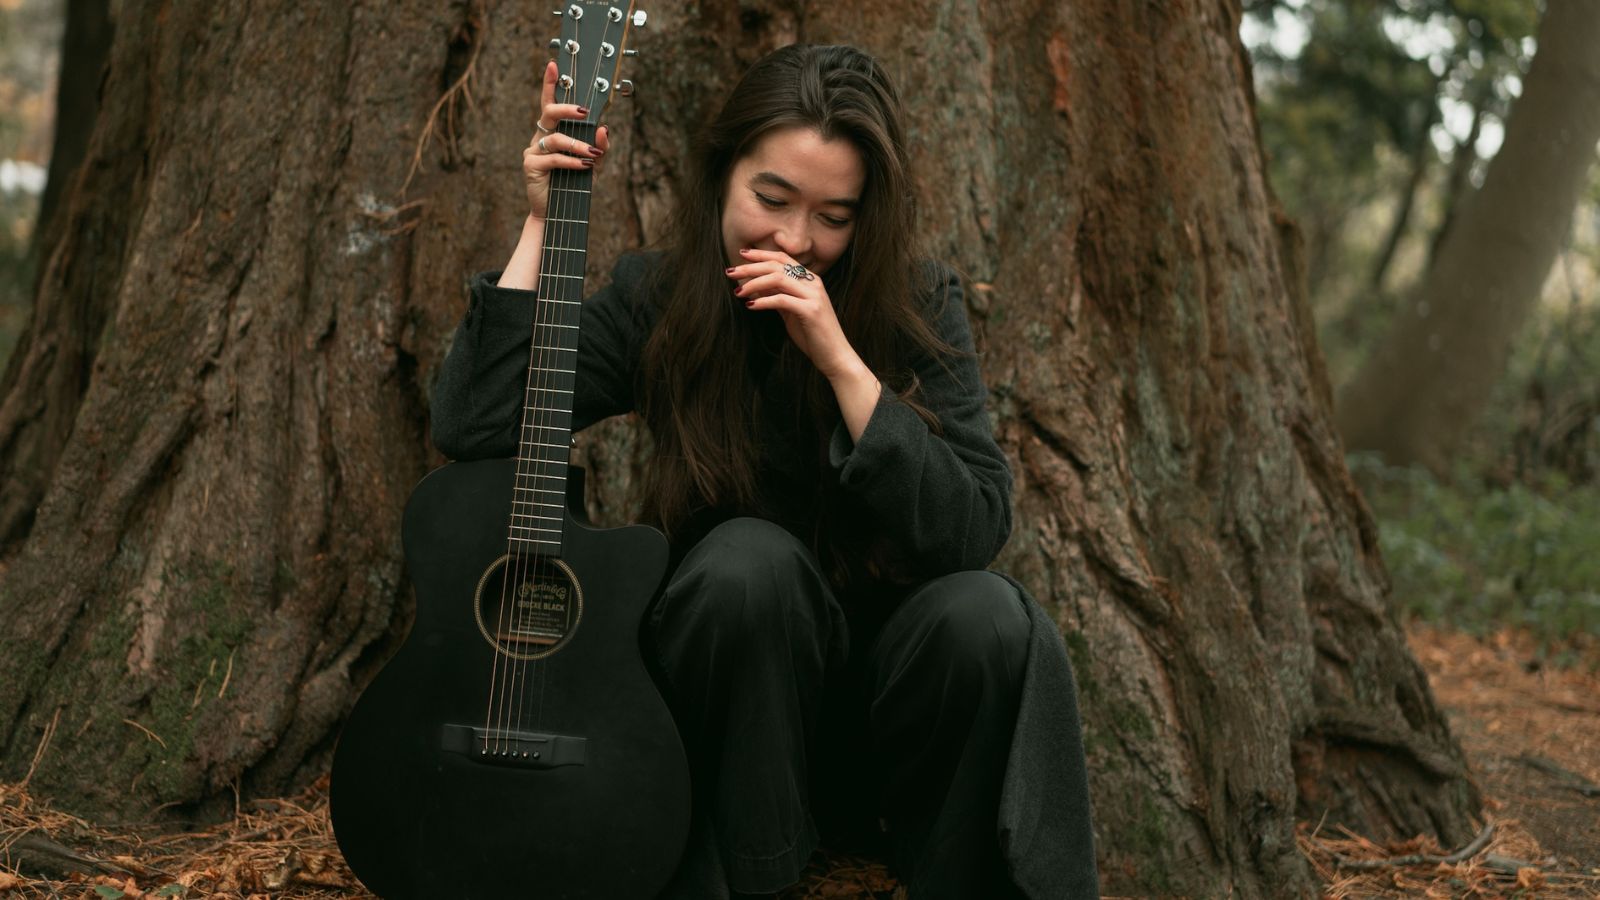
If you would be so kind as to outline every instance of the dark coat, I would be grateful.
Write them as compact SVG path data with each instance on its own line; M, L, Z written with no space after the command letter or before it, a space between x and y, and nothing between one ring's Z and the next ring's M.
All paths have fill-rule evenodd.
M806 435L793 432L793 415L762 416L762 446L778 451L763 455L763 484L800 485L798 492L775 492L767 516L808 541L816 532L813 484L838 493L848 507L845 519L888 542L902 571L924 580L951 572L986 568L1004 544L1011 527L1011 476L1007 459L994 441L959 278L940 267L926 270L936 287L922 295L922 309L938 335L961 354L941 360L923 356L905 361L920 383L920 400L941 422L937 434L886 386L859 442L852 442L842 422L833 425L823 461L810 470L793 468ZM1057 625L1010 576L1032 620L1024 681L996 826L999 845L1017 883L1031 900L1098 896L1086 773L1073 675ZM497 287L498 272L474 277L469 306L432 391L432 431L435 444L447 457L460 460L514 456L528 371L533 293ZM616 263L610 284L583 302L572 431L613 415L634 411L639 356L658 314L650 286L657 258L633 253ZM771 360L756 357L754 375L762 390L773 390ZM780 413L786 408L779 396L764 408ZM692 533L673 543L692 543Z

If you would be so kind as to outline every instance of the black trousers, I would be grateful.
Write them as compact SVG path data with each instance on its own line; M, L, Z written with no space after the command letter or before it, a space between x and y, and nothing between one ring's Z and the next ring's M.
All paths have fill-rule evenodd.
M881 839L914 900L1020 897L1005 873L996 836L997 809L1027 652L1028 618L1014 587L989 572L957 572L892 596L835 598L810 550L783 528L761 519L739 518L720 524L686 553L647 622L691 765L695 807L689 849L664 897L709 900L739 893L771 893L796 882L819 838L818 822L846 845Z

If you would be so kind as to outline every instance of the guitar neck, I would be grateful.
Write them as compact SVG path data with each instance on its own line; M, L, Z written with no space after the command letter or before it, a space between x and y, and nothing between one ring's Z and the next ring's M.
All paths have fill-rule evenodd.
M534 317L530 362L520 436L510 531L510 550L560 558L563 532L581 305L583 294L593 172L561 169L552 172ZM587 143L594 142L597 125L567 120L557 130Z

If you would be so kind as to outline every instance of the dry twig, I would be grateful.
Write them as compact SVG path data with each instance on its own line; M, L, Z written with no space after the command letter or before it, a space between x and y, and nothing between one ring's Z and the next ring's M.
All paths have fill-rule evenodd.
M1397 866L1452 864L1461 862L1472 857L1487 847L1495 832L1494 823L1488 823L1474 840L1460 850L1448 855L1415 854L1372 860L1352 860L1335 853L1333 857L1340 867L1360 870Z

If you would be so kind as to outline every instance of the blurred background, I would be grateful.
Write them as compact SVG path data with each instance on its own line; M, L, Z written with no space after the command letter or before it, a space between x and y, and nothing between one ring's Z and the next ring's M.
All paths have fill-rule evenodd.
M1310 294L1334 396L1357 375L1430 272L1435 252L1465 201L1480 187L1506 139L1508 118L1539 48L1536 37L1544 4L1532 0L1252 0L1240 33L1253 61L1260 129L1275 192L1304 237ZM1568 663L1593 658L1600 629L1600 454L1600 168L1592 165L1578 196L1570 197L1571 223L1537 300L1511 336L1509 362L1469 432L1439 466L1396 465L1374 452L1352 452L1348 462L1376 516L1396 598L1407 614L1480 634L1508 626L1529 628L1547 653ZM36 261L31 256L51 154L67 0L0 0L0 366L7 359L27 316Z
M1252 56L1261 134L1274 189L1305 240L1310 295L1335 396L1353 380L1429 273L1436 251L1466 199L1482 185L1506 138L1507 119L1539 48L1535 38L1544 4L1533 0L1382 0L1378 2L1267 0L1248 4L1242 36ZM1589 172L1571 203L1571 224L1531 312L1512 336L1507 367L1485 402L1484 412L1442 467L1390 466L1374 453L1352 453L1348 462L1376 516L1397 602L1410 614L1479 633L1501 626L1527 626L1561 656L1593 648L1600 626L1600 537L1600 333L1596 286L1600 255L1600 174L1591 150Z
M65 0L0 0L0 366L4 366L23 326L31 296L33 266L30 250L45 187L53 134L62 37L65 21Z

